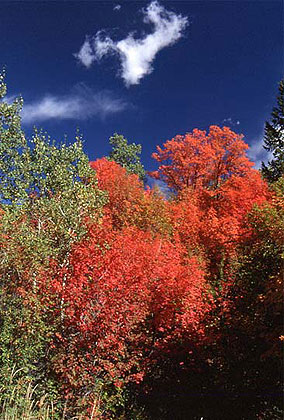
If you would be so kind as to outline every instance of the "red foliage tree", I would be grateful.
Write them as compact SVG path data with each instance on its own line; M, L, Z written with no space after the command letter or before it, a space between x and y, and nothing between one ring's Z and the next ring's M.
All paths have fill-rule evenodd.
M132 207L139 202L143 193L143 186L137 175L127 173L126 169L122 167L114 161L110 161L105 158L103 158L90 163L91 166L96 172L99 188L108 192L108 202L106 209L112 219L114 226L121 227L128 221L130 212Z
M43 275L41 294L46 297L46 288L53 299L42 298L55 318L60 316L61 305L64 301L63 323L62 330L56 339L56 369L68 390L92 389L94 382L100 379L117 385L131 381L141 381L145 372L161 351L166 352L175 340L186 336L186 341L195 341L204 335L203 319L210 307L203 267L196 257L188 257L182 245L177 240L174 244L160 237L153 238L151 234L134 228L125 228L121 230L113 230L110 223L105 220L101 225L93 226L85 240L75 246L69 258L69 268L55 267L54 272L49 281Z
M219 189L212 191L204 190L200 196L200 210L202 211L201 226L201 230L204 244L207 249L223 247L228 253L235 248L245 235L249 233L247 228L246 217L248 213L255 205L263 203L269 196L267 185L261 178L259 172L251 169L248 175L242 177L234 175L221 185Z
M157 152L152 155L160 164L159 169L149 174L156 178L165 181L172 188L177 191L190 186L194 188L200 186L213 189L217 187L228 178L233 175L243 175L252 167L253 163L246 157L245 152L248 147L243 140L243 136L235 133L226 127L211 126L208 135L203 131L194 128L193 133L188 133L184 136L179 135L168 141L164 144L164 148L157 146Z
M115 162L103 158L90 163L91 167L96 171L99 187L108 193L108 201L105 207L105 211L112 221L112 226L119 229L126 226L135 226L144 231L150 231L153 233L160 233L165 234L171 230L170 222L167 207L167 203L157 191L148 189L144 190L143 183L139 180L138 175L130 174L121 166Z

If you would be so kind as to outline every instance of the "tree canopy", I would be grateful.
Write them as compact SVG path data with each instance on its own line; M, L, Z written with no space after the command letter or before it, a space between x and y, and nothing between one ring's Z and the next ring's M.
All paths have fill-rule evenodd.
M133 143L129 144L127 140L121 135L115 133L111 138L110 136L109 142L112 147L112 149L109 155L109 160L114 161L119 164L126 169L128 173L132 173L137 175L143 182L145 179L145 171L144 167L141 162L140 157L142 150L142 148L140 144Z
M90 162L84 151L81 136L76 135L74 143L52 141L47 134L35 129L31 138L27 138L22 128L20 115L22 98L10 103L5 102L6 84L1 75L0 130L0 402L6 419L18 412L18 418L44 418L51 418L142 419L205 418L238 420L242 418L277 418L282 399L281 380L282 305L284 200L283 176L269 186L246 156L247 146L242 136L225 127L211 126L208 132L197 129L167 141L152 155L160 165L153 176L165 182L176 194L167 199L155 189L145 188L142 181L145 172L140 160L141 146L129 143L123 136L115 135L110 139L113 149L109 156Z
M151 173L153 177L164 181L177 192L184 188L189 187L196 188L200 186L212 189L219 187L224 181L233 175L244 175L249 171L253 164L246 156L245 152L248 147L244 141L242 136L235 133L227 127L222 128L215 126L211 126L208 134L204 131L196 129L184 136L179 135L164 143L163 148L157 145L157 152L152 155L160 164L159 169Z

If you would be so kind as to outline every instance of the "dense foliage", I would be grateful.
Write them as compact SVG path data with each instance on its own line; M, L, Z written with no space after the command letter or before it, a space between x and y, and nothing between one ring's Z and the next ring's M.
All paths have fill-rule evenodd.
M197 130L169 140L153 154L160 167L151 175L165 183L173 194L167 200L158 188L144 188L145 172L140 160L141 146L127 143L123 136L115 135L109 139L113 149L109 157L90 162L84 152L80 135L71 145L54 143L43 132L35 131L31 139L27 139L21 127L20 111L24 101L17 99L11 105L5 102L6 87L3 74L0 81L0 178L1 207L0 212L0 401L10 400L12 412L23 413L20 403L26 404L27 386L36 387L30 398L39 403L32 408L42 418L43 404L52 404L52 418L141 419L281 419L281 393L282 293L284 246L284 178L279 175L277 182L268 185L246 156L247 146L242 137L226 127L211 126L208 132Z
M116 133L110 137L109 142L112 147L112 149L109 155L108 159L114 161L126 169L128 173L132 173L137 175L143 181L146 176L144 167L141 162L140 157L142 150L142 145L133 143L128 145L128 141L121 135Z

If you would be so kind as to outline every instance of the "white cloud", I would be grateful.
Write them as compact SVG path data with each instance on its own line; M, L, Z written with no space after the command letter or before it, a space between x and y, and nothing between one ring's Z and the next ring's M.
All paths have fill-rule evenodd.
M98 61L100 61L105 55L116 52L116 45L113 41L109 36L105 35L103 31L98 31L93 41L94 49L94 58Z
M89 68L92 64L95 59L95 57L92 51L92 49L90 41L88 37L86 37L86 39L79 52L79 53L73 55L86 67Z
M255 169L259 169L261 168L262 162L267 163L272 157L272 153L268 153L263 147L263 142L261 138L263 136L260 136L260 139L252 141L248 151L247 153L249 157L255 164Z
M62 96L46 95L40 100L30 103L24 104L22 112L22 118L24 123L28 123L44 121L52 119L69 119L84 120L95 116L104 118L108 115L114 114L122 111L127 108L127 104L123 100L113 97L110 92L107 91L95 92L84 84L80 84L74 88L74 89L70 94Z
M121 9L121 5L119 4L118 4L114 6L113 10L115 11L119 11Z
M174 44L182 35L185 28L188 24L188 18L167 10L156 1L152 1L143 12L144 16L143 22L153 26L153 31L141 38L135 38L133 33L129 33L126 38L119 41L114 41L107 35L101 31L91 38L87 37L79 52L75 55L82 64L89 68L95 60L99 61L105 56L109 54L115 54L119 57L121 64L121 76L127 86L138 84L145 75L150 74L153 70L152 64L158 52L164 48Z

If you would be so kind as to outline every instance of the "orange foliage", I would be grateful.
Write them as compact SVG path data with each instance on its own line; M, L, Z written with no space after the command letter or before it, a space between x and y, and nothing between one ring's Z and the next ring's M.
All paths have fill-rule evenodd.
M260 174L256 170L252 170L245 176L238 176L234 175L221 185L220 188L214 191L203 190L200 196L200 207L202 214L201 230L205 246L213 249L221 247L228 252L234 250L242 240L243 236L249 233L247 227L246 216L253 206L262 204L269 196L267 184L261 178Z
M100 189L107 191L108 195L108 202L105 208L106 214L111 218L113 227L118 228L125 226L133 225L138 227L144 231L150 231L154 233L165 233L170 230L169 219L167 212L167 204L157 192L149 189L145 191L142 183L139 179L137 175L127 173L126 169L122 167L118 164L103 158L89 164L95 170Z
M106 157L90 163L91 167L96 171L98 181L98 185L100 189L107 191L108 195L108 203L106 208L108 213L111 217L114 225L120 227L127 222L129 212L131 212L131 207L135 206L139 201L143 192L142 184L137 175L133 174L129 175L125 169L115 162L106 160Z
M246 156L245 152L248 147L243 140L242 136L235 133L227 127L222 128L215 126L211 126L208 135L203 131L194 128L193 133L188 133L184 136L179 135L165 143L163 148L157 147L158 152L152 155L160 164L158 171L154 171L150 175L158 179L165 181L174 190L179 191L190 186L194 188L201 186L209 188L216 188L229 177L233 175L244 175L253 165Z
M94 378L103 376L109 380L117 383L142 380L146 369L153 363L156 357L173 345L175 340L185 336L187 340L204 336L203 323L205 315L210 309L209 299L202 266L196 257L188 257L183 247L178 241L173 243L160 237L154 239L150 233L140 231L136 228L125 228L121 231L113 230L109 221L105 220L100 226L93 226L85 240L75 247L70 255L68 268L54 267L54 274L47 284L46 276L42 276L41 295L46 296L47 288L49 297L54 295L54 299L44 301L53 314L63 312L64 326L59 338L55 338L57 350L57 372L63 377L68 389L87 384L91 385ZM59 303L64 301L64 311Z

